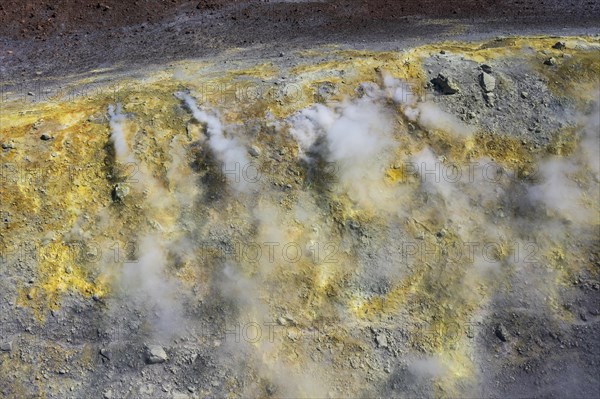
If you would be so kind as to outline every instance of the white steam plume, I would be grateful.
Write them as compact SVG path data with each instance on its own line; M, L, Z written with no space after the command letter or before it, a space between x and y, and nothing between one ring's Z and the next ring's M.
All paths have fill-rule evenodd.
M315 105L296 114L290 120L290 133L297 142L300 150L300 156L306 158L307 151L319 152L323 159L336 165L336 176L340 189L348 194L351 199L363 205L376 205L380 206L393 197L392 193L384 193L387 189L384 185L385 170L388 165L394 143L392 132L393 121L386 109L372 98L366 96L360 99L345 102L332 109L322 105ZM318 148L314 147L321 139L324 147Z
M407 83L393 78L386 74L383 77L384 86L388 96L397 104L399 104L404 115L408 120L418 123L424 130L442 130L456 137L460 137L471 136L476 131L473 127L466 124L461 121L453 115L442 110L434 103L430 101L420 101L418 96L413 92Z
M116 107L110 104L108 108L110 133L110 140L114 147L117 160L121 162L127 162L131 161L130 156L129 149L125 135L125 128L124 123L126 120L126 116L121 111L121 105L117 103Z
M208 144L217 159L223 163L223 170L236 190L242 192L247 192L249 188L248 182L241 176L241 172L249 163L247 155L247 149L234 138L225 137L224 128L219 118L204 111L200 110L193 98L188 93L179 92L174 95L184 101L194 117L197 121L206 125L206 130L209 137Z

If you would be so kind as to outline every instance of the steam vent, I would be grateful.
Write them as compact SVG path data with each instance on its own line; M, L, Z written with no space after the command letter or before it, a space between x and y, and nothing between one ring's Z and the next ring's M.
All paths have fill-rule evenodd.
M599 398L600 392L600 5L599 1L349 0L101 0L2 0L0 12L0 398L149 399L240 398L483 398Z

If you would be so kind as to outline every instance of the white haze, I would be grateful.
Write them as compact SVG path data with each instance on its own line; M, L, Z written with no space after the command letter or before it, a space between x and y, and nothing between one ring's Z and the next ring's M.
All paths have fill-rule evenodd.
M233 188L241 192L247 192L250 186L248 181L242 175L242 171L249 163L246 148L235 138L225 136L224 126L218 117L201 110L190 95L182 92L175 93L177 98L183 100L195 119L199 122L206 125L206 130L209 137L208 142L209 146L218 160L223 163L223 169Z
M414 220L435 219L462 242L496 242L513 239L523 247L528 242L521 236L520 226L506 204L512 193L511 179L515 179L514 172L492 182L485 168L492 160L479 158L472 180L463 167L463 178L457 182L449 181L441 172L443 157L427 146L409 158L418 168L419 184L391 187L385 184L385 170L389 167L398 144L396 135L406 133L396 130L395 109L389 104L391 99L406 118L427 130L442 130L460 139L473 135L474 129L441 110L434 102L421 102L400 86L400 82L384 75L384 89L370 85L362 98L326 105L318 104L297 113L288 120L290 134L297 143L300 156L311 163L316 155L337 166L337 180L334 189L361 205L379 211L402 208L403 214ZM125 263L119 277L121 285L128 295L156 310L156 329L162 334L176 330L183 321L183 309L176 279L169 277L170 254L193 253L193 243L181 232L190 220L177 220L187 206L199 194L186 163L186 141L179 138L171 141L171 161L167 169L168 188L154 178L146 166L142 165L138 176L144 188L146 215L153 229L138 236L140 258L137 263ZM323 234L316 204L307 200L305 192L297 196L306 202L294 204L292 213L306 231L294 236L302 228L290 229L278 202L258 202L248 214L256 235L247 239L261 244L263 257L254 265L226 262L219 270L221 294L234 302L241 315L238 321L262 324L277 316L263 298L268 282L277 271L281 257L272 262L263 243L278 243L278 254L282 245L293 240L302 244L313 239L322 244L334 234L330 231ZM541 182L523 188L525 199L542 204L552 211L547 217L561 216L584 222L596 208L585 209L584 200L597 188L599 171L597 106L592 116L585 121L583 139L575 155L569 158L552 158L541 161ZM299 371L277 359L279 347L264 340L255 346L243 342L244 350L255 354L250 360L240 357L227 360L252 363L260 376L275 382L281 389L278 394L321 396L325 393L318 378ZM189 109L194 119L206 126L207 142L216 159L225 164L224 170L235 170L235 164L243 168L248 162L246 148L234 137L228 137L220 118L200 109L192 97L185 93L175 93ZM520 274L528 266L521 260L492 259L479 253L465 268L467 272L462 288L453 293L453 297L470 299L481 283L497 277L504 265L512 263ZM109 109L111 138L118 159L131 159L124 133L125 116L111 105ZM438 378L448 373L448 367L435 357L412 361L408 368L417 377ZM228 181L239 192L248 191L248 184L242 179ZM527 222L542 232L548 225L545 219ZM426 203L416 203L406 194L425 194ZM581 177L582 165L595 176L595 182ZM307 233L309 224L314 233Z
M116 107L112 105L109 105L108 109L110 133L110 142L113 144L117 160L121 162L128 162L132 160L130 158L129 147L127 143L125 128L126 116L121 111L121 105L117 103Z
M136 260L124 263L121 276L119 281L126 295L139 303L147 309L153 311L155 318L152 322L154 331L162 340L170 338L171 334L181 330L183 323L183 309L178 293L178 283L168 275L167 243L161 237L154 235L146 235L138 240L140 258Z
M598 184L600 180L600 114L598 103L595 103L591 113L583 118L581 134L581 139L573 154L567 157L554 156L543 160L539 163L539 176L542 181L529 187L529 196L532 201L543 205L550 212L562 217L578 222L588 222L593 221L597 223L600 219L596 206L599 200Z

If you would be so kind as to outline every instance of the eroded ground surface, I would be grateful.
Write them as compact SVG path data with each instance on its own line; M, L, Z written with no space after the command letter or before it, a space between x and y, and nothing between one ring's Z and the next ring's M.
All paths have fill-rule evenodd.
M0 391L4 397L168 397L597 397L600 393L597 376L600 358L599 250L598 77L600 70L600 42L594 37L513 38L474 42L443 42L397 51L360 51L332 45L250 59L237 49L210 58L182 61L122 76L109 71L24 95L16 85L5 88L0 119L2 153L0 308Z

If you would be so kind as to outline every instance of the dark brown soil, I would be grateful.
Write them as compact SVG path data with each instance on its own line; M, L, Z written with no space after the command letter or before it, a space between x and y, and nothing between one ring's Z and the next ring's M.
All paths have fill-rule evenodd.
M223 13L217 20L230 20L240 24L253 24L258 20L283 26L263 24L263 29L278 28L296 30L312 24L313 20L322 20L318 27L350 30L392 21L399 22L408 17L451 18L467 19L477 17L512 20L564 21L572 24L599 14L600 3L596 1L561 1L509 0L493 1L471 0L431 0L409 1L387 0L353 0L314 2L304 1L296 2L209 0L194 1L178 0L139 0L135 1L105 0L99 2L94 0L13 0L0 3L0 36L15 38L32 38L43 40L53 35L68 35L78 32L108 31L143 23L152 24L180 15L191 17L207 14Z
M0 77L3 82L84 72L101 67L119 67L125 69L177 59L206 56L230 47L260 48L275 54L288 49L330 43L377 45L383 43L410 44L447 38L453 25L462 24L466 29L458 30L466 38L504 34L537 34L597 33L600 20L600 1L569 1L506 0L494 1L472 0L422 0L418 1L374 0L273 1L263 0L236 1L224 0L140 0L134 1L112 0L5 0L0 3Z

